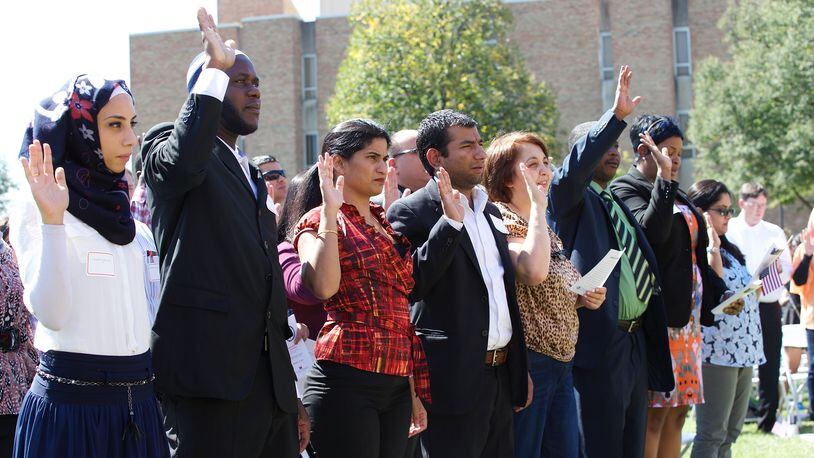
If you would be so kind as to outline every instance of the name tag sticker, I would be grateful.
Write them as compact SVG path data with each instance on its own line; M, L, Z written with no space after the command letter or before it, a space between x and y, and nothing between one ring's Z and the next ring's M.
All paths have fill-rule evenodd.
M153 282L158 282L160 279L160 272L159 267L158 258L148 259L147 273L148 271L148 281Z
M87 255L86 272L88 276L116 277L114 258L112 253L89 251Z
M495 229L496 229L500 232L507 235L509 234L509 232L504 223L502 219L490 214L489 216L490 216L494 225Z

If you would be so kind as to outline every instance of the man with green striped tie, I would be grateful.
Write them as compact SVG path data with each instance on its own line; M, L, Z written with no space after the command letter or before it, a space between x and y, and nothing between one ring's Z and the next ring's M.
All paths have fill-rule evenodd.
M606 300L598 310L578 309L580 325L573 371L575 386L579 394L580 412L585 452L588 457L639 457L643 455L648 402L648 390L668 392L675 386L668 343L665 310L655 256L644 233L631 212L608 187L621 162L617 141L626 126L624 119L633 112L640 99L630 97L631 70L626 66L621 67L614 106L597 121L578 125L569 136L569 154L554 175L549 196L548 216L550 225L561 239L572 263L583 274L589 271L612 249L622 250L623 255L606 282Z

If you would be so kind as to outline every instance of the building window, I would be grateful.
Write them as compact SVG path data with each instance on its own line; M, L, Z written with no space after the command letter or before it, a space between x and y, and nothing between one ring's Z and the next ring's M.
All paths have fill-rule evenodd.
M687 110L679 110L676 114L679 125L685 137L683 145L682 154L682 159L693 159L696 155L696 149L692 144L687 138L687 131L689 126L690 112Z
M305 134L306 156L306 167L309 167L317 162L318 152L318 132L309 132Z
M318 144L317 101L314 99L303 102L303 118L305 149L305 166L307 167L316 163L318 154Z
M316 54L307 54L302 56L302 95L304 100L312 100L317 98L317 69Z
M674 71L676 77L691 75L691 55L690 32L688 27L675 27L673 30L674 54Z
M614 83L614 72L612 56L612 44L610 32L600 32L599 55L600 69L601 91L603 106L603 110L606 110L613 106L615 92Z

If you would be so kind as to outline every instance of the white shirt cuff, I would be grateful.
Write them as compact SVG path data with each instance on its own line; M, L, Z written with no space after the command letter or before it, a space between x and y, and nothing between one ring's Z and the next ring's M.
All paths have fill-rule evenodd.
M229 80L229 76L221 70L213 68L207 68L202 71L197 81L192 89L191 93L196 94L207 95L217 99L223 101Z
M443 214L443 218L454 228L459 231L462 229L464 223L456 221L450 218Z

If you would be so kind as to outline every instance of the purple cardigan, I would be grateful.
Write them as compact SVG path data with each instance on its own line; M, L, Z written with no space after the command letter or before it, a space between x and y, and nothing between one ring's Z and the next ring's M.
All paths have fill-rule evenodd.
M310 338L315 339L319 331L325 323L327 315L320 300L303 284L301 271L302 267L298 254L291 243L284 241L278 244L279 261L282 268L286 295L289 309L293 310L298 322L305 323L309 327Z

